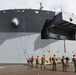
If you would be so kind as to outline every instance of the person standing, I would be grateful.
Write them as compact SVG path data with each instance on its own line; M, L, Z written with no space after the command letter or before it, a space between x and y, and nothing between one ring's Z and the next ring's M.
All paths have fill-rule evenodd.
M36 68L40 67L39 66L39 62L40 60L39 56L37 56L36 61Z
M67 72L65 71L67 71L66 62L66 58L63 56L61 60L62 62L63 71Z
M66 57L66 66L69 67L69 57Z
M29 56L27 59L28 64L30 65L30 62L31 58Z
M50 64L51 66L52 61L52 57L49 58Z
M75 71L76 73L76 56L74 54L72 60L74 63Z
M43 65L45 69L45 55L43 55L41 59L41 69L42 67Z
M49 58L50 63L50 65L52 61L52 57Z
M31 58L31 59L30 63L31 61L31 66L35 66L33 65L34 59L33 55Z
M51 69L56 71L57 69L56 65L57 66L56 60L57 61L56 55L54 55L53 59L52 57L53 65L53 69Z

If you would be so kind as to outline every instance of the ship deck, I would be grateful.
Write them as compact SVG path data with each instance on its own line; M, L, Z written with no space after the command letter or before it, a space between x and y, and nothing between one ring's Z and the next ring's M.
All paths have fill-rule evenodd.
M70 64L70 66L66 68L68 69L67 72L64 72L62 71L62 65L60 64L60 65L57 65L57 71L53 71L51 70L52 69L52 65L51 66L49 65L46 67L46 69L33 68L28 66L28 65L2 65L0 66L0 75L75 75L74 68L73 64ZM50 68L51 67L51 68Z

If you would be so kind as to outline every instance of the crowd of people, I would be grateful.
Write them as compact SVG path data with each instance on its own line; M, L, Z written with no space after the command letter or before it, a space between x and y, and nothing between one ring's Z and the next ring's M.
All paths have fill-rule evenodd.
M44 63L48 62L47 63L49 62L45 59L45 55L44 55L40 58L38 55L35 59L33 55L31 58L29 56L27 59L28 64L33 67L34 67L34 63L34 61L36 65L35 66L37 68L44 68L45 69L46 68L46 64ZM67 67L69 67L69 57L62 56L61 60L62 64L63 71L66 72L67 72ZM57 62L58 60L55 54L54 56L49 58L50 63L50 65L52 61L52 69L53 71L57 71ZM76 73L76 56L74 54L72 60L74 64L75 71ZM41 60L41 64L40 62Z

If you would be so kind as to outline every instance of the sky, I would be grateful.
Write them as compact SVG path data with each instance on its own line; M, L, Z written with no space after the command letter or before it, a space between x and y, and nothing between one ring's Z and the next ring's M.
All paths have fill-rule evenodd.
M66 12L68 12L76 14L76 7L75 9L76 5L76 0L0 0L0 10L9 9L27 9L25 8L30 9L28 8L35 9L39 9L40 8L40 4L41 2L43 6L43 10L50 10L57 11L57 12L61 11L61 9Z

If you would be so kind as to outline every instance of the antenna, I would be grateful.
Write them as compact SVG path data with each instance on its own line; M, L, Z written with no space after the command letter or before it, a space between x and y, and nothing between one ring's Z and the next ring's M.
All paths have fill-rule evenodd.
M42 3L40 3L40 10L44 9L43 8Z
M61 13L63 9L61 5L60 7L61 9Z

